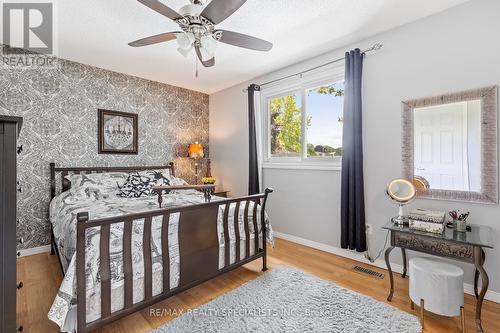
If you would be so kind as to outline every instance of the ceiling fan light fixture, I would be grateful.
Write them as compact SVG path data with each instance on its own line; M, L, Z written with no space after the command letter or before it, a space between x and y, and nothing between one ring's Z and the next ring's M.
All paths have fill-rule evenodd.
M191 50L194 42L195 42L195 38L193 34L191 33L177 33L176 36L178 45L180 49L185 50Z
M209 60L215 56L215 53L217 48L217 44L216 40L209 36L203 36L200 41L201 45L200 51L202 56L202 60L205 61Z
M186 58L190 58L189 57L191 54L193 50L193 47L190 47L192 48L186 49L178 48L177 51Z
M201 49L200 47L201 59L204 62L210 60L214 55L213 53L209 53L207 50L202 47Z

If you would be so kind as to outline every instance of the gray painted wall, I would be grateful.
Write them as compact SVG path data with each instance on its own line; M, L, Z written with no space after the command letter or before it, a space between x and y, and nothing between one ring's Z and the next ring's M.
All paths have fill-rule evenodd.
M385 196L384 190L388 180L401 176L401 101L416 98L486 86L500 83L500 45L492 37L500 28L500 2L495 0L479 0L470 2L446 11L324 55L253 80L258 83L263 82L341 57L346 50L356 47L366 48L379 41L384 43L383 50L367 55L364 70L364 135L367 223L373 224L374 232L369 237L370 253L375 254L383 245L386 233L380 229L398 210ZM276 189L269 202L269 210L273 225L276 231L337 247L340 245L339 205L340 199L340 171L290 170L266 169L264 173L264 184ZM247 117L246 96L242 91L250 82L210 95L210 139L215 176L219 178L221 183L235 194L245 194L247 186ZM500 206L441 201L417 200L410 206L434 209L454 209L471 210L471 223L490 225L493 229L493 239L500 239ZM500 293L500 242L494 250L486 250L487 258L485 266L490 275L490 288ZM467 283L472 281L472 267L465 266ZM393 258L395 262L400 262L400 254L394 251Z
M23 116L24 121L19 143L23 145L23 152L18 159L19 180L24 191L18 195L18 213L20 221L17 234L25 240L23 249L50 244L48 208L50 198L49 163L54 162L60 166L88 166L165 165L177 156L187 156L186 145L191 142L198 141L208 146L208 95L180 88L117 73L69 61L60 60L60 67L55 69L7 70L0 64L0 114ZM139 155L99 155L97 147L97 112L99 108L126 112L137 113L139 121ZM187 158L175 158L177 175L193 182L192 161Z

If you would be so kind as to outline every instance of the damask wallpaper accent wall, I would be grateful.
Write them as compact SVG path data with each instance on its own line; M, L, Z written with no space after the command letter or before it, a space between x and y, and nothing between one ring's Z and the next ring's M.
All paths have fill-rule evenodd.
M48 207L50 198L49 175L49 163L54 162L60 166L105 166L164 165L173 160L176 164L176 174L190 182L194 181L193 167L190 159L181 157L187 156L186 145L197 140L208 148L209 115L209 95L64 60L58 60L58 68L46 69L7 69L0 64L0 114L22 116L24 121L19 143L23 145L23 153L19 156L18 175L23 190L18 196L19 236L24 238L23 248L33 248L51 243L48 216ZM126 112L137 113L139 121L139 155L99 155L97 143L97 112L98 108Z

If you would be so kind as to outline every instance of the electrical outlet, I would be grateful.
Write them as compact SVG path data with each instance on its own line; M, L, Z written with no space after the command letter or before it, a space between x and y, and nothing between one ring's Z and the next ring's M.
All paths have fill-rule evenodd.
M366 232L366 234L371 235L373 231L373 225L371 224L366 224L365 230Z

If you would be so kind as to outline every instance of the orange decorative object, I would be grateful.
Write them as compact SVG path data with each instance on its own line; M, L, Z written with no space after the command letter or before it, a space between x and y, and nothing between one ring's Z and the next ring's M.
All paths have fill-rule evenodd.
M424 177L418 176L414 176L413 183L416 188L417 189L422 190L426 190L430 188L430 184L429 183Z
M204 153L203 146L197 142L193 143L195 144L190 144L188 150L189 157L195 159L202 158L204 157Z

